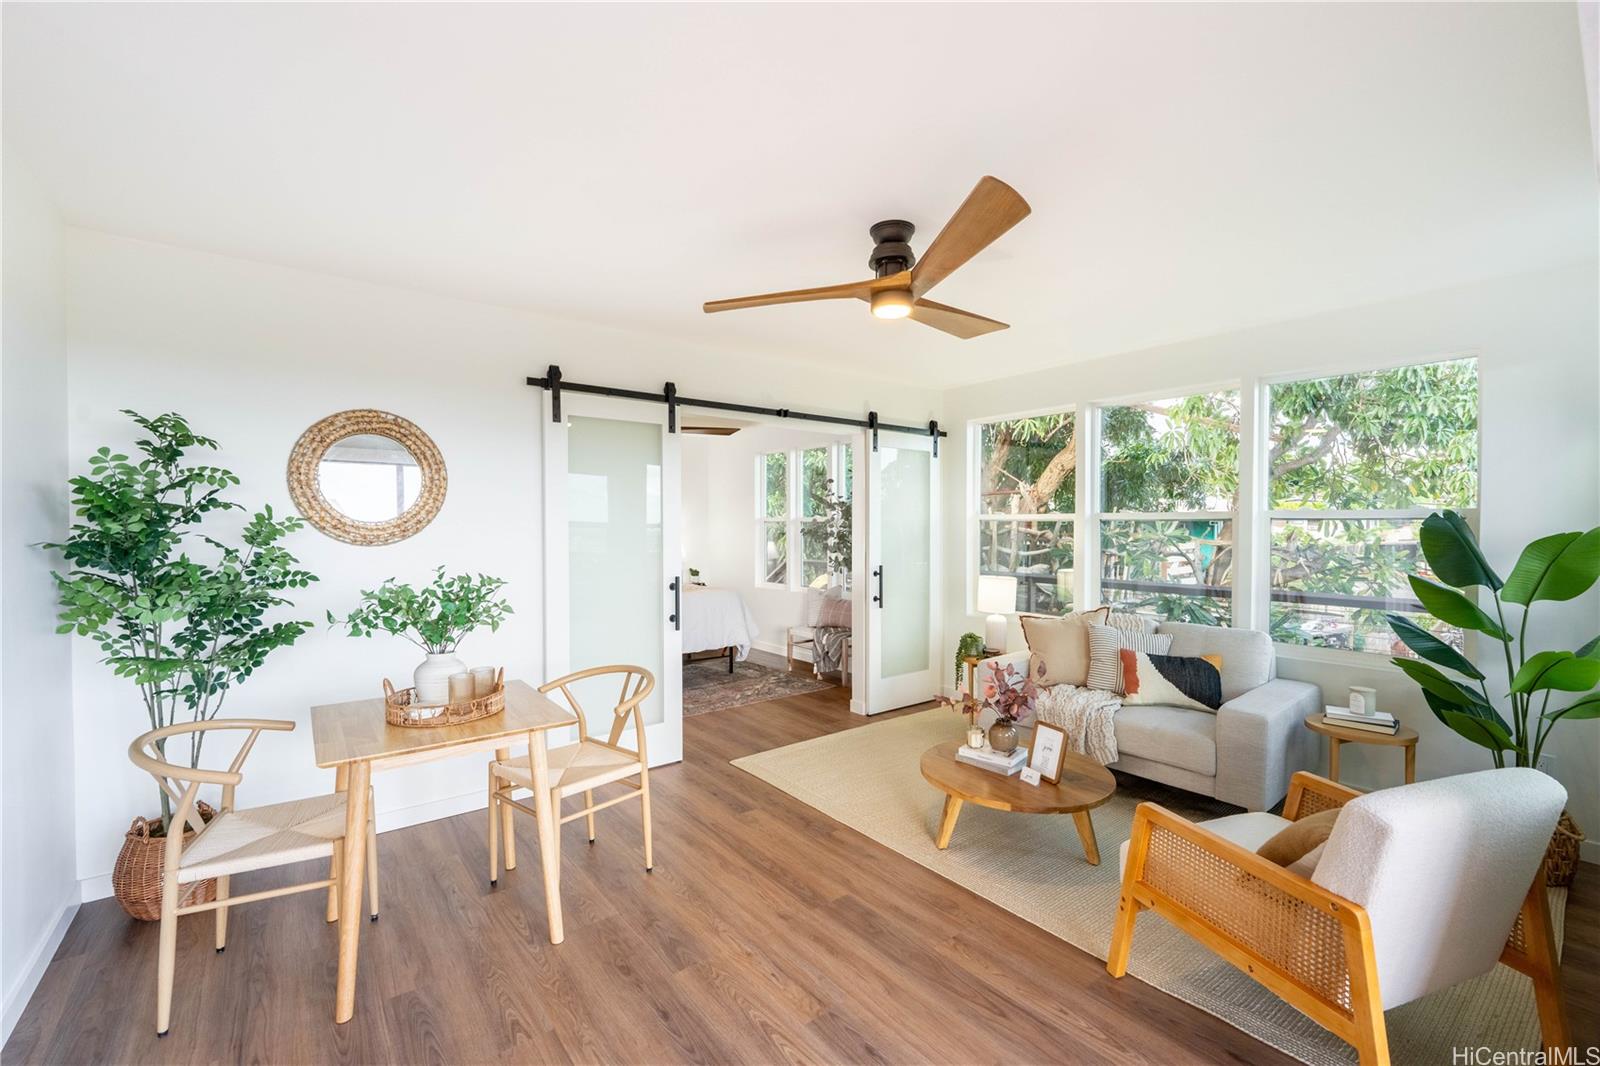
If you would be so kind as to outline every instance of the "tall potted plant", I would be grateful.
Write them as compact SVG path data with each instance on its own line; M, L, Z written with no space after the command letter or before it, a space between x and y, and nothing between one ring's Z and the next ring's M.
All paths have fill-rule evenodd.
M73 569L53 573L59 593L59 632L93 639L116 674L137 685L151 729L217 717L229 692L259 668L272 651L291 644L314 625L308 621L267 621L269 611L292 604L281 593L316 581L279 542L304 524L297 517L276 518L269 506L251 515L234 546L201 532L202 523L213 512L245 509L222 495L240 479L224 468L188 462L190 449L217 449L215 440L195 434L183 417L172 412L151 418L123 410L147 435L137 441L139 460L103 447L89 459L89 472L69 480L76 519L64 543L44 545L60 551ZM172 827L171 798L159 791L160 819L137 818L125 841L113 879L119 901L133 917L152 920L158 916L161 839ZM198 765L205 734L198 731L185 740L188 765ZM203 882L190 898L210 898L212 882Z
M1538 767L1547 740L1560 722L1600 718L1600 635L1575 650L1547 650L1529 654L1525 638L1535 602L1568 601L1585 593L1600 580L1600 526L1588 531L1559 533L1533 541L1524 549L1507 579L1502 580L1489 564L1467 522L1453 510L1430 515L1422 524L1419 543L1437 582L1411 574L1410 587L1429 614L1449 625L1481 633L1500 648L1509 682L1502 716L1481 668L1432 632L1399 615L1387 616L1392 631L1418 657L1391 660L1418 684L1433 714L1456 733L1489 751L1495 766ZM1565 811L1551 851L1552 878L1569 877L1583 835ZM1492 602L1493 616L1461 589L1486 588ZM1569 703L1551 709L1554 693L1577 694ZM1520 608L1520 617L1507 618L1507 604Z
M351 637L367 637L377 632L403 637L425 651L425 660L415 669L413 681L419 703L444 703L448 697L448 678L466 667L455 654L461 640L474 629L486 626L494 631L513 610L500 596L505 580L481 574L446 576L444 565L439 567L431 584L418 589L390 578L375 590L362 590L360 605L342 620L328 611L328 623L345 627Z

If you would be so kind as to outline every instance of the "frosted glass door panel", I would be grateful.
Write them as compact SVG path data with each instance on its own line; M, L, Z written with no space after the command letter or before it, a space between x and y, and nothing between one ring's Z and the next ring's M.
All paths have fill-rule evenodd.
M647 422L573 416L568 421L567 486L569 581L569 660L573 671L615 663L641 665L662 679L664 599L671 578L663 563L661 427ZM598 678L575 686L574 693L585 708L591 735L608 737L617 696L615 678ZM643 704L646 725L664 720L660 687Z
M931 586L930 528L931 516L930 483L930 454L923 450L882 447L882 566L883 622L882 676L886 678L926 671L930 668Z

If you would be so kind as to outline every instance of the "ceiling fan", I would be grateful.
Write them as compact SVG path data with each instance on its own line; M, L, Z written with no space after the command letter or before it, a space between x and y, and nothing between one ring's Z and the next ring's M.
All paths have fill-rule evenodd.
M876 277L857 282L707 302L702 306L707 313L786 303L854 298L869 302L873 316L883 319L908 318L964 339L1008 328L1006 323L925 299L924 294L1028 215L1032 208L1013 188L990 175L982 178L918 260L908 243L916 227L904 220L884 220L869 228L875 246L868 261Z

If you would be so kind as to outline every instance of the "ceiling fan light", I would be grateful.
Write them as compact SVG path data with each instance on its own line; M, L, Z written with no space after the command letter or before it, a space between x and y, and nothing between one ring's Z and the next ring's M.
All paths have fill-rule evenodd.
M872 314L879 319L902 319L910 316L913 300L909 290L901 289L885 289L874 293L870 301Z

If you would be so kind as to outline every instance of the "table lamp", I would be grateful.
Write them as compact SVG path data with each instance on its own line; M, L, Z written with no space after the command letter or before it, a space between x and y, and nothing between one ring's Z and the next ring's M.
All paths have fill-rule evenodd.
M1005 615L1015 611L1018 581L1014 576L981 575L978 582L977 601L978 611L986 613L985 646L989 648L1003 651L1006 647L1008 627Z

